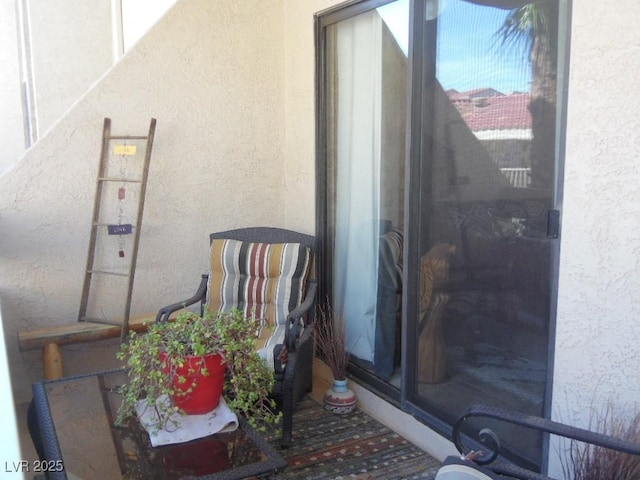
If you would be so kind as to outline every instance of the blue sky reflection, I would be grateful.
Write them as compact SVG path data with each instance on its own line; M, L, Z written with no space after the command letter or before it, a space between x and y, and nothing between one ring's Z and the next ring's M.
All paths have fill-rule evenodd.
M502 46L497 34L509 11L496 8L480 6L461 0L441 0L438 21L438 53L437 76L443 88L464 91L488 87L505 93L530 91L531 69L524 51L514 51L513 47ZM409 0L399 0L379 8L378 11L395 36L400 47L407 54L408 48Z
M438 18L438 52L437 77L445 89L454 88L459 91L464 91L488 86L507 94L514 91L525 92L530 91L531 71L528 60L523 51L515 52L512 47L504 46L496 35L508 14L507 10L480 6L460 0L449 0Z

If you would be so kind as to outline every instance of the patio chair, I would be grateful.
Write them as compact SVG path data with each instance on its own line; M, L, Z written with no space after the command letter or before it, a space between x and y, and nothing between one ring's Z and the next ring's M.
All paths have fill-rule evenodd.
M191 298L164 307L157 313L156 322L167 321L171 314L185 307L199 303L202 313L206 307L212 311L239 309L262 320L262 326L258 340L258 352L274 371L275 385L273 396L279 403L283 412L282 443L286 447L292 440L293 412L296 404L312 387L312 366L314 350L314 308L317 285L310 277L316 245L315 237L284 229L265 227L251 227L210 234L210 272L203 275L198 290Z
M560 423L539 417L486 405L474 405L461 416L457 420L453 427L453 441L462 457L451 456L445 459L434 480L491 480L509 478L524 480L553 480L552 478L497 458L500 452L500 442L498 437L492 430L485 428L479 430L477 445L473 450L464 444L462 436L462 427L465 421L473 417L485 417L573 440L627 454L640 455L640 444Z

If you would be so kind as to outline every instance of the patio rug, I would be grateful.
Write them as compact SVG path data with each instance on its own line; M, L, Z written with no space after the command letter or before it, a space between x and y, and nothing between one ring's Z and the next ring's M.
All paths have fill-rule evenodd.
M294 416L294 444L290 448L280 450L288 463L287 470L272 477L276 479L372 479L415 479L426 480L434 478L439 462L410 442L361 411L357 410L346 416L335 415L324 410L317 402L308 397L301 402Z

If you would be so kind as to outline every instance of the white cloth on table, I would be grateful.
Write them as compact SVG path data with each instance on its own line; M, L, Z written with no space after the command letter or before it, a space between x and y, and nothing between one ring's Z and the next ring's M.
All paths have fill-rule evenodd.
M217 433L235 431L238 427L238 419L236 415L228 406L222 397L218 406L210 412L199 415L182 415L178 413L172 414L166 428L158 429L158 416L155 408L148 407L146 400L139 401L136 406L136 412L141 423L149 434L152 446L156 446L181 443L208 436ZM157 401L168 405L169 397L163 396Z

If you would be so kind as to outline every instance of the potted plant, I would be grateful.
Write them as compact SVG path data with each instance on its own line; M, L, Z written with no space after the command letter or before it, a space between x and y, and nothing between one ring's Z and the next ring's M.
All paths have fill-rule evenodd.
M640 476L640 456L609 449L598 445L581 442L571 439L568 446L564 445L565 449L561 464L564 478L571 478L575 480L637 480ZM616 409L613 400L608 400L599 411L592 407L588 429L600 433L634 444L640 444L640 412L635 407L627 411Z
M154 409L159 422L151 426L153 431L177 426L175 413L188 414L207 413L215 408L222 393L227 404L235 413L243 415L252 426L262 429L279 421L282 415L276 412L275 401L269 398L274 382L273 374L256 351L255 346L259 320L253 317L248 317L238 310L214 313L207 311L202 315L192 312L181 313L174 321L151 324L146 333L138 334L132 332L128 342L123 343L117 355L128 366L128 382L121 387L122 401L115 424L123 424L128 418L136 416L136 407L140 401L146 401L147 406ZM193 409L190 403L202 387L211 389L204 400L197 400L197 406Z
M356 405L356 396L347 386L347 367L349 360L349 354L346 348L346 326L343 318L334 314L328 302L318 308L318 320L316 324L316 335L317 343L321 356L332 372L333 378L333 386L324 394L323 403L325 409L337 414L347 414L352 412Z

